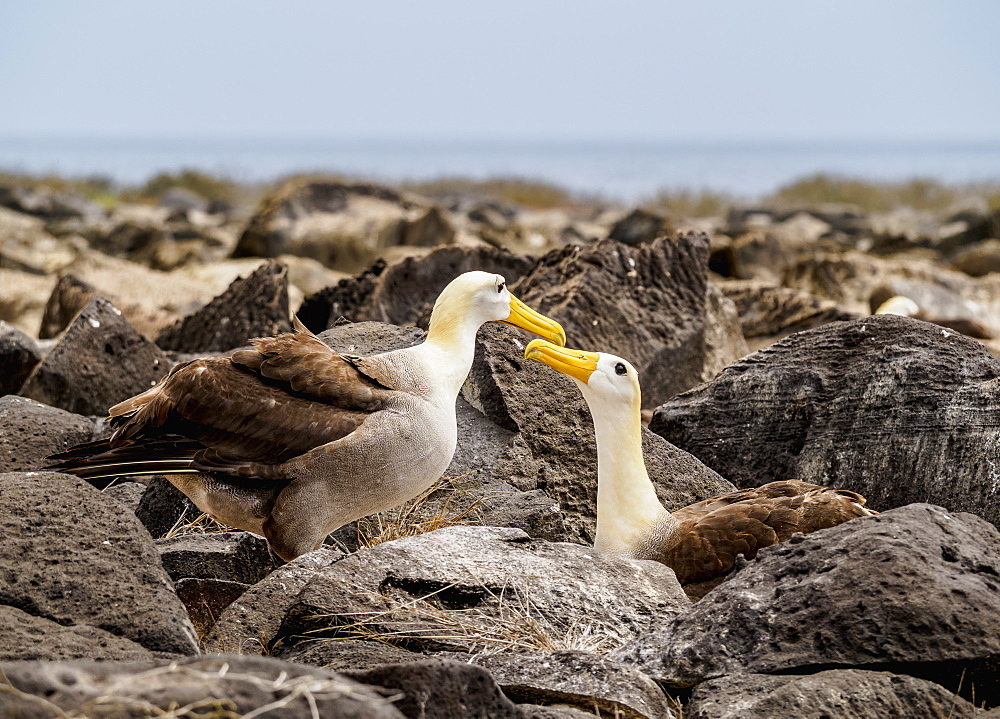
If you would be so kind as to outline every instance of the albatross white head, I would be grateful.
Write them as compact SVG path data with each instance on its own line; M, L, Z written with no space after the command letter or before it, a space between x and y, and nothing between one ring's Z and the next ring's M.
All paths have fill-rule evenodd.
M654 527L669 516L657 499L655 488L647 474L642 453L641 394L637 371L629 362L615 355L564 348L536 338L525 349L524 357L541 362L574 379L589 406L593 417L598 451L598 480L597 531L594 545L597 549L619 553L627 553L646 538Z
M556 322L531 309L511 294L502 275L478 271L471 271L458 276L447 285L435 302L430 319L426 344L428 351L435 351L449 360L440 368L446 373L450 367L459 388L470 370L475 348L475 337L478 330L485 322L496 321L518 327L560 345L565 344L566 335L562 327Z

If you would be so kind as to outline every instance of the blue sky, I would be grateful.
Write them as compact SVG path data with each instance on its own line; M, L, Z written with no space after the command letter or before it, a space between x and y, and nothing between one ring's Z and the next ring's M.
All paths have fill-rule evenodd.
M1000 2L914 1L765 2L513 1L490 3L445 0L341 2L230 0L120 2L6 2L0 11L0 135L282 137L580 141L987 140L1000 140Z

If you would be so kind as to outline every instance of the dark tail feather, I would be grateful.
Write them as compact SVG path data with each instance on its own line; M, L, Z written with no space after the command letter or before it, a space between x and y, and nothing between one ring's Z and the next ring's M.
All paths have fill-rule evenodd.
M195 454L205 448L199 443L182 438L165 439L139 444L127 444L112 449L108 439L82 444L48 457L49 463L44 469L66 473L78 476L99 488L107 486L112 478L124 475L143 475L197 473L192 467Z

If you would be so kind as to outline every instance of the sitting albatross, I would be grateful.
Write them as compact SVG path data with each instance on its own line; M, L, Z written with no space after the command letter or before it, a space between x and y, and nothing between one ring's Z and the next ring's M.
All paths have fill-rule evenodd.
M594 545L597 550L631 558L655 560L672 568L689 598L697 600L720 583L735 565L737 554L752 559L760 549L789 539L795 532L810 532L839 524L853 518L877 513L864 507L865 499L852 491L836 490L796 480L770 482L761 487L722 494L669 513L660 504L644 463L641 440L640 389L637 372L630 363L614 355L566 349L536 338L525 349L525 358L541 362L575 379L593 414L598 454L597 528Z
M53 469L89 479L133 474L164 474L200 508L222 523L262 535L276 554L287 561L319 547L328 534L348 522L398 505L420 494L439 478L452 460L457 441L456 398L473 362L476 332L487 321L504 322L563 344L566 336L559 324L531 310L508 292L503 276L476 271L460 275L445 288L435 302L426 339L419 345L367 357L335 353L296 321L296 332L252 340L253 349L236 351L232 356L198 359L176 366L162 383L110 409L111 439L78 446L53 457Z

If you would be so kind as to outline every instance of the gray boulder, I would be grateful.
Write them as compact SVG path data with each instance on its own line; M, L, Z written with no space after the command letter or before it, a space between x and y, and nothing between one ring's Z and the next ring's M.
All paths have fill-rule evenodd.
M279 631L279 639L305 636L380 637L404 648L426 651L449 650L471 652L484 649L571 648L574 642L600 640L607 649L668 620L690 605L671 570L660 564L596 555L592 549L577 545L533 540L520 529L458 526L391 541L357 552L315 570L289 608Z
M264 539L248 532L232 531L203 534L189 534L161 540L156 544L164 568L174 581L186 578L215 579L255 585L277 566Z
M94 437L95 429L93 422L87 418L19 396L8 395L0 398L0 472L7 472L40 469L47 464L47 458L52 454L66 450L79 443L91 441Z
M41 360L42 352L37 342L13 326L4 321L0 320L0 396L11 394L17 394L26 379Z
M185 352L223 351L247 345L250 338L274 335L291 330L288 290L287 267L280 262L270 261L263 264L247 277L234 280L226 290L203 307L162 330L155 341L162 349Z
M373 669L384 665L425 661L429 656L420 653L404 650L382 642L337 638L312 641L304 641L291 645L277 645L272 655L283 660L327 668L336 671L345 671Z
M675 716L669 699L651 678L634 669L593 653L580 651L564 652L492 654L476 656L471 662L488 670L507 696L518 702L541 704L562 704L589 710L602 716L611 716L632 719L671 719Z
M0 661L32 661L37 660L56 661L86 658L90 659L139 661L151 659L155 656L150 650L129 639L91 625L64 625L53 620L31 614L12 606L0 604L0 624L4 629L0 634Z
M722 677L704 682L695 689L685 712L686 719L771 719L778 717L858 719L913 719L919 717L948 717L952 719L963 719L981 716L974 705L933 682L904 675L853 669L835 669L804 676L741 674Z
M982 345L955 332L917 320L886 315L825 325L787 338L731 366L711 382L671 400L655 411L649 428L744 488L791 478L861 492L875 510L882 510L918 501L932 501L955 511L972 511L995 523L1000 521L1000 505L995 500L995 468L1000 461L1000 448L996 441L996 417L1000 409L1000 360L989 355Z
M152 651L191 655L199 652L195 633L162 565L153 542L131 512L78 478L53 472L0 473L0 490L6 506L0 517L0 603L66 627L88 625L136 643Z
M995 704L1000 697L996 660L1000 653L1000 578L1000 531L976 516L962 513L951 514L938 506L918 504L851 521L770 547L691 608L613 655L667 686L688 687L713 678L742 673L807 673L821 667L859 667L889 671L930 679L965 696L974 685L976 700Z
M60 276L47 300L39 331L39 337L43 339L56 337L71 323L80 311L96 298L102 297L113 303L121 312L125 319L143 335L153 338L166 326L176 321L176 316L152 305L124 300L111 293L103 291L72 274L67 273Z
M588 247L573 245L548 253L512 288L515 294L535 309L561 322L574 348L615 353L631 361L642 377L644 407L654 407L668 398L709 378L713 372L706 364L719 364L718 347L712 362L707 362L706 334L709 326L707 270L709 242L704 234L689 234L632 247L608 239ZM734 312L733 323L723 334L731 338L725 365L747 353Z
M117 308L106 299L99 297L90 302L77 316L55 346L35 369L22 388L21 394L49 405L84 415L104 415L109 407L149 388L169 371L171 363L158 347L132 327Z
M384 693L329 671L264 657L223 656L188 658L175 661L115 662L9 662L0 664L0 670L17 692L5 693L4 705L10 716L41 719L53 716L53 707L66 716L180 716L177 711L188 707L187 716L242 716L258 710L258 715L282 719L313 719L317 716L351 719L399 719L403 717Z

